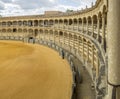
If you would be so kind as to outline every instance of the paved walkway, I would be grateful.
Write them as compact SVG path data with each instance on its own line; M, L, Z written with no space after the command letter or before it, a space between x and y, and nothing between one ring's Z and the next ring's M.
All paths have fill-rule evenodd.
M77 84L77 90L76 88L77 92L76 90L77 96L76 94L76 99L95 99L95 91L91 89L91 83L92 81L86 69L83 68L83 66L82 62L81 62L77 59L76 58L72 61L74 61L75 66L78 66L80 70L80 72L82 76L82 83L81 84Z

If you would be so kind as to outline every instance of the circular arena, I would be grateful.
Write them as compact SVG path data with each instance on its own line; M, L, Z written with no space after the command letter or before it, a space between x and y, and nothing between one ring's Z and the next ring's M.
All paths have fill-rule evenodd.
M0 99L120 99L120 77L119 66L120 62L119 60L120 52L119 54L120 46L120 40L119 39L120 35L119 31L120 31L119 25L120 13L119 8L120 0L96 0L95 4L92 7L80 10L67 13L58 14L54 14L46 15L48 14L38 15L25 16L5 17L0 17L0 80Z
M72 90L72 73L69 66L67 61L62 59L63 58L59 57L59 54L52 50L46 47L38 45L27 44L19 42L11 41L0 41L0 56L1 54L0 61L0 99L69 99L71 98Z

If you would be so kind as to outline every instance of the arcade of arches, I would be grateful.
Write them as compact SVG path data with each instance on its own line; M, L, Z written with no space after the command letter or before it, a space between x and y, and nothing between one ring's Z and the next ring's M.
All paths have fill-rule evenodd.
M42 41L48 43L54 44L59 47L66 50L71 53L75 56L80 60L82 61L89 73L93 82L96 92L96 99L120 99L119 92L120 94L119 87L120 82L119 71L118 67L120 62L116 61L119 59L119 43L118 37L119 39L120 34L118 34L120 29L118 29L120 22L119 23L120 14L118 10L120 7L119 8L120 1L118 0L97 0L95 4L91 8L87 8L84 10L68 14L66 13L62 15L53 15L47 16L43 15L29 16L7 17L1 17L0 20L0 39L23 40L21 41L28 42L29 38L33 38L35 40L34 42L38 43ZM114 19L115 23L116 21L116 24L111 25ZM115 20L113 16L113 14L117 15ZM118 59L114 60L114 58L118 58ZM114 88L115 92L112 92ZM115 97L116 98L111 98L111 97ZM113 9L114 11L110 10ZM118 89L116 87L117 85ZM114 93L115 95L112 94Z

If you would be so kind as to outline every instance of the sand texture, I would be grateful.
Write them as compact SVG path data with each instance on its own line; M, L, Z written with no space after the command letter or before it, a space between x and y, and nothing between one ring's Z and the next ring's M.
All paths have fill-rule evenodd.
M61 58L58 53L51 49L40 45L34 44L35 45L30 44L26 44L21 42L9 41L0 41L0 99L70 99L72 90L72 74L69 66L66 60L61 59Z

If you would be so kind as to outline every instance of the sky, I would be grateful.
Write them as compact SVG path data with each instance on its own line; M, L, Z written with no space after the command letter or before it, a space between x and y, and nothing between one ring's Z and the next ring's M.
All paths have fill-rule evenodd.
M79 10L83 8L83 10L86 6L87 5L88 7L92 7L91 6L92 1L94 5L96 0L0 0L0 15L5 16L14 16L29 15L36 15L43 14L45 10L46 11L61 11L65 12L68 9L75 10Z

